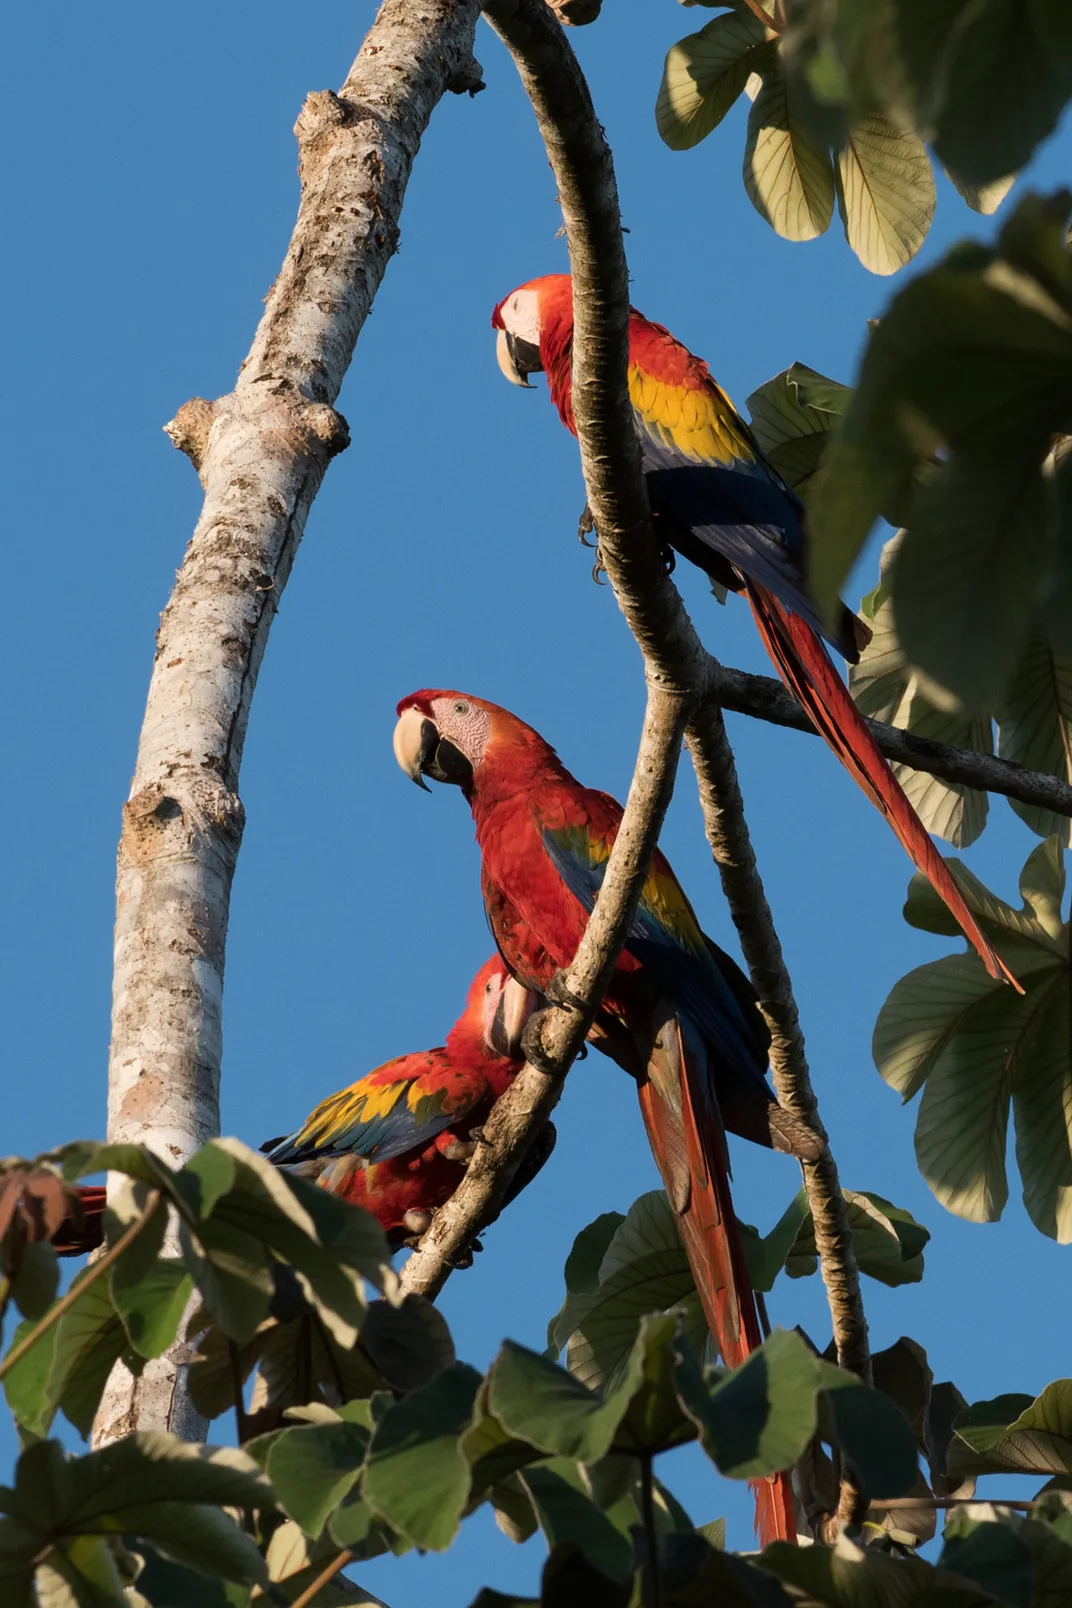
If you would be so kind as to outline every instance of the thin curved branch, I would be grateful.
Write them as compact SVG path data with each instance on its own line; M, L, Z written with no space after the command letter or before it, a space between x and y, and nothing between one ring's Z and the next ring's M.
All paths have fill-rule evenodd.
M472 52L478 0L385 0L340 92L310 94L297 121L302 194L294 234L233 392L213 402L195 397L166 428L198 470L205 492L203 509L163 616L136 765L119 848L108 1132L111 1141L148 1141L174 1166L217 1133L223 976L230 893L244 822L238 780L250 706L267 640L311 506L331 457L348 445L347 427L333 406L372 300L397 244L399 212L421 136L443 92L482 87ZM119 1369L105 1391L95 1433L98 1444L132 1427L170 1427L195 1439L202 1425L176 1394L179 1364L169 1356L150 1363L137 1383Z
M1072 818L1072 786L1049 774L1029 771L1014 763L998 757L942 743L871 718L868 725L882 753L890 761L932 774L952 783L1002 795ZM712 659L708 664L708 698L722 708L816 736L811 719L788 690L776 679L725 666Z
M697 713L685 737L696 772L707 835L760 1005L771 1035L770 1068L778 1100L816 1131L826 1146L817 1161L801 1163L808 1200L812 1211L820 1269L827 1294L838 1364L871 1383L871 1366L867 1324L847 1209L811 1080L803 1032L789 974L748 833L735 764L720 708L708 702ZM854 1482L842 1479L835 1522L861 1523L868 1503Z
M778 999L797 1010L755 862L721 716L709 699L712 661L699 640L673 582L665 572L651 528L627 383L629 297L627 272L612 160L581 72L569 44L540 0L493 0L484 11L512 52L535 112L557 182L570 254L574 297L573 404L589 506L599 533L601 557L618 602L643 652L649 687L666 686L693 712L689 731L699 763L707 768L710 802L717 806L737 859L750 857L749 900L735 909L747 959L766 964L752 976L763 1006L772 1009ZM844 1289L846 1300L830 1304L840 1353L867 1377L869 1352L847 1211L831 1160L806 1169L805 1181L816 1224L817 1246L828 1292ZM779 1074L787 1105L818 1121L798 1023L794 1041L788 1036ZM863 1499L848 1479L843 1483L841 1508L856 1513Z

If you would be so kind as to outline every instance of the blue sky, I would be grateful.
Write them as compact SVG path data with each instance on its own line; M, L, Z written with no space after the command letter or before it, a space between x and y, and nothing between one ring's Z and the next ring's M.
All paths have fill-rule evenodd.
M398 772L389 747L395 701L420 685L458 687L502 702L541 729L583 781L625 795L644 703L639 657L607 590L594 587L574 532L583 497L576 451L544 397L510 391L495 368L489 311L518 281L566 266L553 181L509 58L482 24L477 45L489 87L475 100L448 98L435 114L410 186L400 241L340 400L354 445L329 468L273 632L251 719L241 789L249 820L234 892L226 988L223 1129L254 1144L295 1124L319 1098L394 1054L440 1042L489 948L469 815L453 789L422 796ZM24 1154L104 1130L115 843L151 664L154 629L198 512L198 480L159 428L187 397L228 391L292 228L298 192L292 124L307 91L339 84L373 14L373 5L191 3L179 10L118 0L102 12L66 3L19 9L9 59L5 278L9 543L6 623L7 1091L1 1151ZM911 1114L879 1080L869 1053L874 1015L899 975L951 946L907 928L899 912L910 868L890 833L819 742L730 716L754 841L797 988L816 1083L846 1185L876 1190L910 1209L934 1231L921 1287L865 1291L876 1347L909 1333L970 1399L1039 1387L1067 1368L1068 1253L1038 1236L1014 1194L1002 1224L975 1228L942 1212L915 1171ZM838 229L807 247L780 242L751 208L740 181L742 109L694 153L671 154L658 141L651 112L665 48L706 17L666 1L609 4L599 25L572 33L615 152L636 303L702 354L737 401L796 359L848 381L866 328L892 289L857 265ZM483 1366L504 1335L540 1347L575 1232L656 1183L630 1085L596 1054L570 1076L553 1161L442 1299L462 1357ZM541 1561L539 1543L516 1549L480 1514L448 1556L378 1561L357 1573L394 1608L468 1603L480 1585L531 1588ZM686 763L662 841L712 937L734 947ZM724 1512L737 1545L749 1544L748 1500L688 1450L670 1459L664 1474L699 1523ZM798 1185L791 1162L736 1145L735 1186L741 1216L769 1228ZM727 663L767 668L744 607L719 608L692 575L678 573L702 636ZM999 800L970 865L1007 897L1035 840ZM775 1287L773 1318L828 1338L822 1291L816 1279ZM943 182L924 264L960 236L993 231ZM1065 131L1041 152L1032 175L1045 188L1065 181L1072 145Z

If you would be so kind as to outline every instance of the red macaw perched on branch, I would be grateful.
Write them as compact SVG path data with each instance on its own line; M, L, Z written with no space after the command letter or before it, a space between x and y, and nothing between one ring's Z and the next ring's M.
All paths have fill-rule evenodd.
M674 1208L710 1329L728 1366L738 1366L761 1342L760 1324L731 1199L724 1126L763 1145L814 1159L819 1145L810 1129L774 1101L765 1081L768 1038L750 984L735 963L705 936L666 859L656 851L630 931L590 1037L636 1078L649 1141ZM505 710L465 693L424 690L401 701L393 746L401 767L421 786L424 776L458 785L471 805L481 852L484 903L496 942L516 978L528 989L555 997L554 978L572 962L597 894L623 812L612 797L581 787L538 733ZM763 1541L796 1538L790 1481L784 1476L757 1485L757 1527Z
M885 817L917 868L928 877L994 977L1018 984L973 917L948 869L885 760L820 639L825 635L851 663L856 661L871 632L844 604L836 630L831 634L808 595L805 572L805 510L800 500L769 464L748 427L705 365L662 327L630 311L628 380L651 507L658 531L668 544L730 590L746 593L764 643L779 673L842 763ZM500 367L513 384L528 387L528 374L546 372L550 396L567 428L576 435L572 403L573 306L571 276L553 273L523 284L496 306L492 318Z
M456 1190L475 1145L473 1135L524 1064L518 1053L522 1030L536 1000L510 976L498 954L482 966L469 988L465 1008L442 1047L394 1058L349 1087L321 1102L295 1134L263 1145L273 1163L297 1171L378 1218L394 1248L427 1229L433 1213ZM549 1124L547 1136L532 1151L514 1181L514 1195L528 1182L550 1154L554 1133Z
M443 1046L395 1058L318 1105L296 1133L263 1145L273 1163L297 1171L378 1218L394 1249L427 1229L433 1213L456 1190L475 1145L473 1135L524 1064L518 1053L521 1034L536 1000L512 978L498 954L483 965L470 986L465 1007ZM66 1218L51 1241L60 1255L82 1255L101 1245L105 1188L86 1185L79 1190L79 1213ZM550 1122L515 1176L509 1200L531 1181L554 1147L554 1130Z

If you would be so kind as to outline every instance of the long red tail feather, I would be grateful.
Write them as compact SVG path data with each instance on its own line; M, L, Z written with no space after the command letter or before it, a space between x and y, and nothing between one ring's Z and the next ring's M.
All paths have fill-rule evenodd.
M102 1216L106 1203L106 1191L104 1186L81 1186L78 1191L78 1211L67 1217L56 1230L51 1242L59 1256L74 1256L86 1254L103 1244Z
M708 1325L726 1365L735 1368L763 1343L755 1294L750 1281L730 1191L725 1134L713 1103L690 1085L697 1074L679 1038L678 1056L680 1103L668 1100L651 1077L639 1085L640 1104L652 1149L674 1209ZM776 1540L797 1542L797 1528L790 1474L783 1471L770 1478L750 1482L755 1501L755 1529L762 1546Z
M755 620L769 654L785 684L803 706L824 739L886 819L914 864L929 880L965 932L992 977L1022 988L974 918L949 870L886 761L820 639L805 622L784 608L769 592L750 581L747 589Z

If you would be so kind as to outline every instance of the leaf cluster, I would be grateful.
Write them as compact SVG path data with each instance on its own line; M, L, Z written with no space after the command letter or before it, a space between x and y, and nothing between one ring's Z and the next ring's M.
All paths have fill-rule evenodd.
M669 49L654 112L660 136L674 150L690 149L708 136L743 94L750 100L743 168L744 186L754 206L783 238L806 241L826 232L837 206L847 240L862 263L874 273L891 274L914 257L927 233L936 207L935 183L928 145L971 208L992 213L1039 142L1051 132L1072 91L1072 22L1062 0L1043 0L1026 7L1013 0L758 0L698 0L718 7L720 14Z

